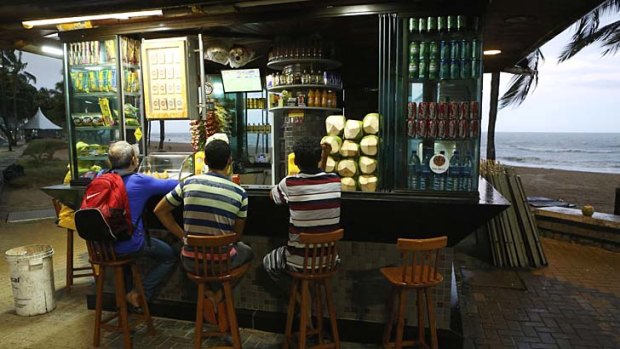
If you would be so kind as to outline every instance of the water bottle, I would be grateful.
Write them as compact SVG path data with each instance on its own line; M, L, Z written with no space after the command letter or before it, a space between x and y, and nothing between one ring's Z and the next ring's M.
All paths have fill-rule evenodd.
M433 190L441 191L446 189L446 177L447 173L445 172L443 173L433 173ZM440 150L440 154L445 156L445 152Z
M461 172L460 163L460 159L458 150L455 150L450 160L448 171L448 175L446 185L446 190L455 191L459 190L459 185Z
M430 169L430 160L433 154L431 149L425 149L424 154L424 158L423 162L420 167L421 169L420 173L421 173L420 180L419 178L420 188L418 189L423 190L432 189L432 173Z
M473 186L472 187L473 179L472 181L473 166L473 162L470 151L466 153L468 154L463 158L461 172L462 170L461 177L461 190L466 191L471 191Z
M417 154L417 151L413 150L409 162L409 189L418 189L419 185L420 177L419 179L420 173L419 175L420 167L420 159Z

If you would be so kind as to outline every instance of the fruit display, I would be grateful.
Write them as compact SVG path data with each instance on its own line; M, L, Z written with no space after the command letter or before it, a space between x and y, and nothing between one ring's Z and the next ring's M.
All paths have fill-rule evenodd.
M196 152L204 150L205 145L207 136L206 135L206 120L190 120L190 126L191 142L193 151Z
M377 188L378 178L375 174L378 164L376 157L378 153L379 141L380 116L376 112L365 115L363 121L351 119L347 120L343 115L330 115L325 122L327 136L323 137L320 143L328 143L332 147L330 155L327 160L325 171L334 172L341 176L342 191L355 191L374 192Z
M230 133L231 125L230 118L226 109L220 105L216 105L215 110L210 111L207 113L206 126L206 134L207 138L211 136L216 133Z
M76 149L78 156L94 156L107 155L108 151L108 146L91 143L91 145L81 141L76 142Z

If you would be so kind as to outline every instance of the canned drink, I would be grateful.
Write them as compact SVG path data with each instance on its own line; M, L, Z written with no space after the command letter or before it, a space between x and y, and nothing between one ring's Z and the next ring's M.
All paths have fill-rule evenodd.
M437 105L437 111L436 111L438 119L443 120L447 119L449 106L447 102L439 102Z
M415 119L417 115L417 106L415 102L409 102L408 105L408 110L407 115L408 119Z
M417 138L425 138L427 135L426 128L427 130L427 120L419 120L421 119L417 120L416 135Z
M457 18L457 31L465 31L467 28L467 17L462 15L459 15Z
M418 19L416 18L410 18L409 21L409 32L412 33L417 33L419 32L418 23Z
M424 17L420 17L418 21L418 27L419 33L423 33L427 31L427 19Z
M429 16L427 19L427 31L429 32L433 32L437 30L437 17L435 17Z
M447 133L447 139L456 139L458 132L458 121L455 119L450 119L449 121L448 119L447 128L448 128Z
M420 55L420 43L416 41L412 42L411 42L409 46L409 57L410 61L418 60L418 59Z
M478 119L473 119L470 121L469 130L469 138L477 138L479 134L480 122Z
M440 47L439 42L435 41L431 41L429 45L429 49L430 59L434 59L438 56L439 56Z
M460 55L461 49L460 42L455 40L454 40L450 42L450 59L453 60L457 60L461 58L461 53Z
M458 102L451 102L449 103L448 114L448 118L451 119L456 119L458 118L459 110L459 106Z
M426 79L428 76L428 65L426 61L425 60L421 60L419 63L418 74L419 79Z
M412 79L417 79L419 74L419 66L417 62L416 61L412 61L409 65L409 78Z
M469 107L470 103L468 102L460 102L459 105L459 116L458 114L459 119L470 119Z
M460 119L458 122L458 138L461 139L466 139L469 135L469 124L468 120L464 119Z
M429 102L421 102L419 103L418 104L418 110L417 119L420 120L426 120L428 117L428 112Z
M409 118L407 121L407 136L411 138L417 137L416 136L416 122L413 118Z
M449 41L441 41L440 44L440 60L446 60L451 58L451 53L450 55L451 49L451 45Z
M469 109L470 113L470 118L473 120L480 120L479 107L479 103L476 101L472 101L471 100Z
M472 70L472 61L470 60L462 60L461 63L460 71L460 75L461 79L467 79L471 78L473 73Z
M437 60L436 59L432 59L429 61L429 65L428 70L429 70L428 74L428 78L431 80L437 80L438 78L439 68L439 64Z
M439 75L440 79L444 80L450 78L450 61L448 60L441 60L440 62L439 71Z
M447 29L447 18L444 16L441 16L437 17L437 30L440 32L446 31Z
M474 60L475 60L480 58L481 51L480 40L474 39L471 43L471 48L472 54L471 58Z
M455 16L448 16L447 19L447 30L450 31L456 31L457 29L457 17Z
M467 60L471 59L472 55L472 46L470 41L468 40L462 40L461 43L461 47L460 58L463 60Z
M419 43L419 58L422 59L426 59L427 55L428 57L429 47L429 42L423 41Z
M441 139L446 139L448 135L447 124L446 120L438 120L437 125L437 137Z
M429 119L427 125L426 136L429 138L436 138L437 136L437 121L433 119Z
M453 79L459 79L460 77L460 62L457 60L452 60L450 66L450 78Z
M428 102L427 112L428 118L429 119L433 119L433 120L437 118L437 104L434 102Z
M471 75L472 78L476 79L480 77L481 73L481 64L480 60L473 60L471 64L472 68Z

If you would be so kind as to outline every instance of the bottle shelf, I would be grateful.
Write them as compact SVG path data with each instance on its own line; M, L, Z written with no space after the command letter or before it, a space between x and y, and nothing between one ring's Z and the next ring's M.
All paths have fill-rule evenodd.
M455 31L453 32L421 32L423 33L416 32L412 33L408 31L408 36L409 42L418 41L451 41L455 40L459 41L464 40L480 40L479 34L469 31Z
M317 88L333 90L337 90L338 91L342 90L342 87L338 86L327 85L321 84L296 84L292 85L281 85L268 88L268 91L273 92L279 92L287 89L291 90L296 89L313 88L311 89Z
M77 158L78 160L89 161L104 161L108 160L108 155L94 155L82 156L78 155Z
M77 64L71 65L70 64L69 69L94 70L99 70L111 68L116 68L116 62L112 62L108 63L100 63L94 64L96 63L88 64Z
M340 67L341 63L335 60L323 58L288 58L284 59L273 60L267 63L267 67L274 70L282 70L285 66L295 64L313 64L319 68L326 69L335 69Z
M76 126L75 129L77 131L92 131L111 130L115 130L119 129L119 126Z
M317 107L310 107L290 106L287 106L283 107L276 107L268 109L271 111L290 110L308 110L336 112L341 112L342 110L341 108L337 108Z
M78 98L88 98L103 97L114 98L119 96L117 92L90 92L88 93L73 93L73 97Z

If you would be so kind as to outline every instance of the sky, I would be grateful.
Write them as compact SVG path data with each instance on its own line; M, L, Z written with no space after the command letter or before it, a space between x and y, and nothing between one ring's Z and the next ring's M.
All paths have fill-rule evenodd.
M568 61L558 64L557 59L562 49L569 40L573 31L572 26L542 47L546 60L539 68L539 83L534 92L530 94L523 104L517 107L507 107L499 111L496 127L496 132L620 132L620 105L618 99L620 95L620 55L600 57L601 48L597 46L589 47ZM36 88L43 87L53 88L56 82L62 81L62 60L24 53L23 60L28 63L27 70L37 77ZM483 92L483 130L487 130L489 104L490 74L485 74ZM172 132L183 132L187 130L187 122L175 122L166 129ZM511 75L502 73L500 79L500 97L507 88ZM607 17L605 22L620 19L620 15Z

